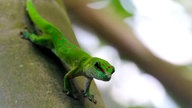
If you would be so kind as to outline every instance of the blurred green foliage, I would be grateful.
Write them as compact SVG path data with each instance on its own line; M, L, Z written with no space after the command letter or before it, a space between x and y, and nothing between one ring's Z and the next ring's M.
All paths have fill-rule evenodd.
M114 11L120 15L120 16L125 17L129 17L134 15L134 7L131 1L129 0L111 0L110 4L109 5L110 7L114 9Z

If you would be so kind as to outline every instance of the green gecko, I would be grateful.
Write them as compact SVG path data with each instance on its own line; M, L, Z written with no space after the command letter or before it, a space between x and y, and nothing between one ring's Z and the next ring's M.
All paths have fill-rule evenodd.
M71 86L72 86L70 80L78 76L85 76L87 80L86 79L85 86L85 90L82 92L85 97L88 97L89 100L95 103L96 103L96 99L93 97L95 96L90 93L90 88L91 82L94 78L99 80L108 81L111 79L111 75L114 73L115 69L111 64L104 60L96 57L93 57L88 54L78 47L74 45L66 39L65 35L62 34L62 32L46 20L39 15L32 2L32 0L27 0L26 4L26 8L29 15L32 21L42 32L41 36L34 33L31 33L26 29L21 32L22 37L36 44L50 49L61 61L63 63L69 68L69 70L65 75L63 81L64 79L64 92L69 96L76 98Z

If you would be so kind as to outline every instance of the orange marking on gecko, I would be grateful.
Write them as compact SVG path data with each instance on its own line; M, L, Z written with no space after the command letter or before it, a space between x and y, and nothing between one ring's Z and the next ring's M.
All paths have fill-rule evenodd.
M58 38L58 40L62 40L62 38Z
M72 46L68 43L67 42L67 47L70 48L72 48Z
M78 50L78 48L74 48L74 51Z
M106 69L108 72L108 69L112 68L112 66L108 66Z
M66 41L65 45L69 45L68 41L67 43Z

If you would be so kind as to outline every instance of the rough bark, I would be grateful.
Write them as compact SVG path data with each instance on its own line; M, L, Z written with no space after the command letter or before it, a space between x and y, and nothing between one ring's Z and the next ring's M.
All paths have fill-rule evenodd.
M96 105L83 96L79 95L79 100L75 100L67 96L62 92L63 88L63 77L66 71L65 70L58 59L48 50L39 47L32 44L28 41L21 39L19 35L20 31L23 30L24 26L29 23L26 16L25 7L25 0L0 0L0 64L0 107L3 108L104 108L104 104L102 100L101 96L96 87L94 82L92 82L91 89L95 95L98 101ZM67 15L65 11L64 5L63 1L59 0L33 0L36 7L42 16L58 27L73 43L77 45L77 41L76 40ZM77 90L82 90L84 78L81 77L76 79L74 83L77 87Z

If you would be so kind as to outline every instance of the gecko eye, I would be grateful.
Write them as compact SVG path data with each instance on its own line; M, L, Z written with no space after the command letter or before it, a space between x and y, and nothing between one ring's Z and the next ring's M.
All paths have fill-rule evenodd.
M94 65L95 67L103 73L105 73L103 69L99 64L97 61Z
M97 68L100 68L99 63L97 62L93 65Z

